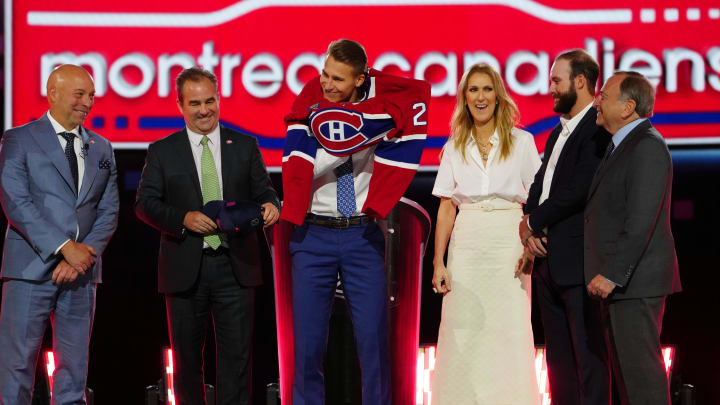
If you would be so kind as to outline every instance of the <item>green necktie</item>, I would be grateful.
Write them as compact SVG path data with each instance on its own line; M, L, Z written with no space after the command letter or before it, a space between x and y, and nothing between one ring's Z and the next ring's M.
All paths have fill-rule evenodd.
M203 200L203 204L216 200L221 200L220 185L217 170L213 156L208 145L209 137L203 136L201 143L202 147L201 164L201 177ZM212 234L204 236L204 240L211 248L216 249L221 245L221 240L219 234Z

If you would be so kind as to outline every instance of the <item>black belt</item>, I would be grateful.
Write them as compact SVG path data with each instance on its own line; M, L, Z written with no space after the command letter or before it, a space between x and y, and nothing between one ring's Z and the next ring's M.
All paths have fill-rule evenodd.
M322 216L308 213L305 219L305 223L313 224L334 229L344 229L353 226L363 225L375 221L375 218L365 215L352 217L348 218L344 217L336 217Z
M214 249L210 247L203 248L202 251L203 255L214 257L220 256L225 254L228 252L228 248L224 247L225 246L220 246L216 249Z

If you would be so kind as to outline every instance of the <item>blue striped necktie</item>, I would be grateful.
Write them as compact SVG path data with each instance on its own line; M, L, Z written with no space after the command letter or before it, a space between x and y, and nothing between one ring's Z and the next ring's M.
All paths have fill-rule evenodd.
M353 175L353 167L352 156L349 156L348 160L336 168L334 171L337 177L337 209L345 218L350 218L356 210L356 205Z

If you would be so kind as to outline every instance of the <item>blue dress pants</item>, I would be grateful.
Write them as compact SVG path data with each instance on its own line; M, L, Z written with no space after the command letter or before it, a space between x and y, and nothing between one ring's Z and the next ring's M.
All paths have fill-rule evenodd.
M384 234L375 221L367 224L341 229L333 229L315 225L305 224L296 228L290 242L290 253L292 258L294 343L295 367L293 387L293 405L321 405L325 403L323 366L327 347L330 314L339 273L351 314L361 370L363 405L391 405L391 380L389 363L388 304L384 263Z
M56 366L53 377L52 405L86 405L85 391L87 378L89 343L94 316L96 289L97 284L89 282L81 277L71 283L59 286L50 281L37 281L5 279L2 287L2 309L0 313L0 405L30 405L38 356L48 321L52 321L53 335L53 348Z

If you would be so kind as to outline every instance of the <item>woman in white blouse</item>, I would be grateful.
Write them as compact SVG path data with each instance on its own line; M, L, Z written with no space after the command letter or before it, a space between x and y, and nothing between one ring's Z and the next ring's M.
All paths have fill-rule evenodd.
M516 227L522 216L521 203L525 202L533 178L541 163L532 134L514 127L519 115L517 107L507 93L502 79L492 67L483 64L472 66L463 76L458 88L457 103L451 122L451 136L444 148L433 194L441 198L436 224L433 286L435 291L444 295L432 391L434 404L493 404L534 405L540 402L534 366L534 348L530 314L530 278L526 270L532 257L525 256ZM449 238L448 263L444 265L444 257Z

